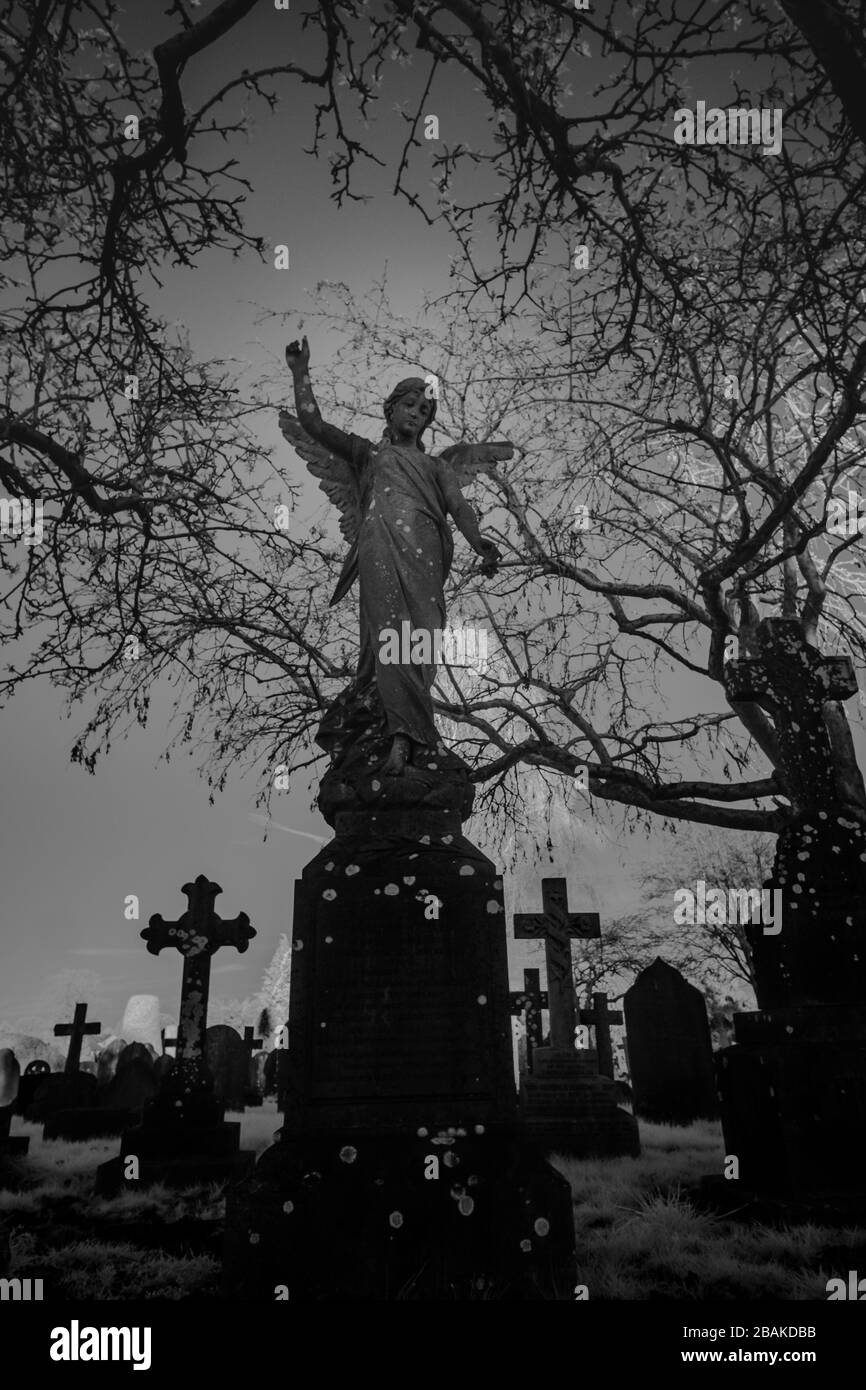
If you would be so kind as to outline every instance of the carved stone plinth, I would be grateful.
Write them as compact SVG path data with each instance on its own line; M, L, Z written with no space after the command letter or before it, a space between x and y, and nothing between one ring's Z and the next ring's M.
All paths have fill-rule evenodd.
M581 1158L597 1157L638 1156L640 1152L638 1125L635 1117L619 1106L615 1081L598 1073L596 1053L588 1050L580 1051L542 1047L533 1050L533 1071L522 1076L520 1091L520 1114L528 1135L547 1152L558 1152Z
M296 888L288 1052L283 1060L285 1125L280 1139L258 1162L254 1175L230 1196L224 1265L227 1297L273 1301L275 1287L284 1284L292 1300L572 1298L574 1238L570 1188L527 1138L517 1120L512 1061L509 987L502 883L494 867L460 832L460 811L446 807L381 805L370 809L346 808L334 816L338 836L309 864Z

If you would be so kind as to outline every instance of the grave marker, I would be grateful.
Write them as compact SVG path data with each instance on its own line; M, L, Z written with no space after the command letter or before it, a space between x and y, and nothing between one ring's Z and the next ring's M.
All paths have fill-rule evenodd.
M549 1002L551 1047L573 1049L575 1022L575 1006L571 951L571 939L596 939L600 937L600 923L598 913L571 913L567 905L567 881L563 878L544 878L542 882L542 913L514 914L514 934L516 939L540 939L544 940L547 971L547 991Z
M94 1022L86 1023L87 1003L76 1003L73 1020L71 1024L56 1024L53 1031L56 1037L69 1036L70 1040L64 1071L67 1076L73 1076L78 1074L83 1037L87 1035L98 1035L102 1030L102 1023Z
M623 1013L618 1010L607 1010L607 992L596 992L592 994L593 1005L592 1009L580 1008L579 1013L579 1023L593 1026L595 1030L596 1050L598 1054L598 1069L600 1074L614 1079L613 1053L610 1024L623 1024Z
M515 914L515 938L544 940L547 961L550 1044L534 1048L532 1072L524 1074L520 1086L520 1109L526 1129L544 1149L585 1157L610 1157L640 1152L636 1120L619 1107L615 1084L607 1074L599 1074L596 1053L574 1048L576 1006L571 957L571 940L577 937L595 939L600 936L599 916L595 913L573 913L568 911L566 879L542 879L543 914Z
M200 874L194 882L185 884L182 889L188 900L188 908L176 922L166 922L160 914L154 914L141 934L150 953L157 954L166 947L178 949L184 960L175 1066L166 1078L166 1085L181 1099L211 1092L205 1059L205 1037L212 956L224 946L233 946L241 953L246 951L250 940L255 934L245 912L228 921L222 920L213 910L214 899L223 891L219 885Z
M534 1048L543 1045L543 1029L542 1010L548 1007L548 992L540 990L540 973L538 969L524 969L524 989L520 992L509 993L511 1015L524 1017L526 1053L526 1069L531 1071L532 1053Z
M141 1122L122 1133L119 1156L98 1167L97 1192L111 1196L127 1185L135 1190L159 1182L175 1185L230 1180L247 1172L256 1159L253 1151L240 1151L240 1123L224 1121L224 1105L215 1097L205 1054L205 1042L211 958L222 946L233 945L242 953L255 933L245 912L230 921L222 921L213 910L213 902L222 889L202 875L183 887L189 906L177 922L165 922L160 914L154 914L141 935L153 955L170 946L179 950L184 960L176 1061L167 1071L165 1057L151 1063L155 1077L162 1075L157 1096L145 1104ZM137 1157L137 1175L133 1180L127 1171L127 1157Z
M624 1005L635 1112L649 1121L686 1126L699 1118L713 1118L718 1112L710 1031L703 995L669 964L658 958L644 970L624 996Z
M245 1097L249 1084L249 1053L237 1031L228 1025L218 1024L207 1029L205 1041L207 1065L211 1075L216 1099L230 1111L240 1111L244 1109Z

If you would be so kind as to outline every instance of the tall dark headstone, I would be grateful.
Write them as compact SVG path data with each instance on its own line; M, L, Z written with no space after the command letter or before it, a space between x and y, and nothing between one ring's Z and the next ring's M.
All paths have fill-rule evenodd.
M697 1119L714 1117L718 1112L710 1031L704 996L671 965L658 958L640 974L623 998L634 1107L640 1118L659 1123L687 1125Z
M212 1080L204 1054L211 958L220 948L231 945L243 953L255 933L245 912L229 922L218 918L213 905L222 888L201 874L194 882L183 885L189 907L176 922L165 922L160 914L154 914L141 934L153 955L168 946L179 950L184 960L176 1062L160 1076L158 1094L144 1106L142 1122L122 1134L119 1156L98 1168L97 1190L109 1196L127 1183L134 1189L160 1181L176 1185L238 1177L251 1166L254 1154L239 1151L240 1123L224 1121L224 1106L214 1097ZM126 1160L129 1155L138 1159L136 1177L128 1177Z
M618 1096L611 1078L599 1073L597 1053L589 1049L575 1050L575 1022L577 1015L570 944L573 938L597 939L601 934L598 913L569 913L565 879L542 879L543 913L515 915L515 938L544 940L547 965L550 1021L550 1046L534 1048L532 1072L524 1074L520 1087L521 1116L529 1132L544 1149L580 1157L637 1155L640 1150L637 1122L618 1105Z
M755 920L746 929L752 951L759 1011L733 1014L735 1044L718 1053L717 1070L726 1152L739 1158L740 1181L747 1189L831 1198L862 1192L866 1158L866 799L841 701L857 693L851 658L823 656L805 642L799 622L779 618L763 620L758 626L752 655L725 667L726 690L731 703L754 702L771 714L779 749L784 791L792 805L778 842L769 890L782 892L781 931Z
M208 1067L213 1079L214 1096L227 1110L238 1112L243 1111L249 1083L249 1053L237 1031L228 1025L218 1024L206 1029L205 1048Z
M258 1160L255 1175L230 1198L225 1257L226 1286L232 1297L262 1297L280 1283L302 1299L467 1298L495 1287L497 1297L564 1297L573 1275L573 1228L568 1187L527 1140L516 1117L502 881L493 864L460 833L472 799L467 777L463 812L426 805L390 805L385 801L442 789L442 778L416 770L383 786L374 772L365 782L368 806L335 814L336 838L308 865L296 887L289 1047L280 1059L287 1075L282 1139ZM449 756L431 758L432 771Z

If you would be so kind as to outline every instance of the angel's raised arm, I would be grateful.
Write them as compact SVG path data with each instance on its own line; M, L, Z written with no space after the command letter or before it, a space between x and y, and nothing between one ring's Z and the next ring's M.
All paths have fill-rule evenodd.
M313 439L350 464L355 466L355 455L352 436L327 422L322 417L312 387L309 372L309 350L307 339L303 338L302 346L293 341L286 349L286 359L293 378L296 413L304 429Z

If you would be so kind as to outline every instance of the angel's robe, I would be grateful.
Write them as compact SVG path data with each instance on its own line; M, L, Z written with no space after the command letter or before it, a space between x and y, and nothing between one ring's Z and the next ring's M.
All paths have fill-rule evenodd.
M407 622L410 630L428 633L431 648L436 630L445 630L445 586L452 562L454 545L448 518L449 509L442 480L447 463L411 445L377 444L352 434L352 465L357 471L361 493L362 519L356 544L360 597L360 655L356 680L325 713L316 738L324 748L346 736L352 706L377 693L389 735L404 734L420 745L437 746L440 737L435 727L431 688L437 672L436 664L391 664L380 660L386 633L391 630L400 637Z

